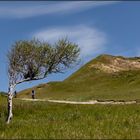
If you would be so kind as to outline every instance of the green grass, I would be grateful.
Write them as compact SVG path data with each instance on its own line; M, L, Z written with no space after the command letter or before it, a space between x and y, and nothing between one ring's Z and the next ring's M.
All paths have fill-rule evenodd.
M12 122L8 125L5 124L5 120L7 112L6 109L7 107L6 102L6 98L0 96L0 139L10 139L8 138L17 139L24 138L33 139L37 138L44 139L42 138L49 139L95 139L140 139L140 108L138 104L130 105L76 105L60 104L44 102L35 102L21 101L14 99L13 111L14 115Z
M34 139L98 139L140 139L140 104L122 105L78 105L62 104L43 102L36 102L22 101L14 98L13 105L13 111L14 117L12 121L9 125L5 124L5 120L7 113L7 102L4 96L0 95L0 139L10 139L8 138L17 139L23 138ZM140 99L140 71L135 70L111 74L104 73L96 69L90 68L89 66L97 62L101 62L108 63L110 56L106 57L105 55L97 58L88 63L80 69L65 80L61 82L51 82L47 84L41 84L35 87L36 93L36 98L62 99L67 100L72 100L81 101L98 99L108 100L106 99L121 100L133 100ZM31 89L28 89L21 92L18 96L20 98L24 97L31 98Z

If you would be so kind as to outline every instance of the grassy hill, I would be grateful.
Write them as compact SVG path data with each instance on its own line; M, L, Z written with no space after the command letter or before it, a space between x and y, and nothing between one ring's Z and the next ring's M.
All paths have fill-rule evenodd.
M140 119L140 111L139 104L123 105L84 105L64 104L52 103L46 102L22 101L17 98L13 98L13 111L14 117L9 125L5 124L5 120L7 115L7 99L4 95L0 95L0 139L68 139L140 139L140 124L139 126ZM129 58L117 57L106 55L101 55L88 63L76 72L62 82L52 82L45 84L41 84L35 87L37 94L37 98L65 99L68 100L85 100L100 99L127 100L140 99L140 83L139 58ZM28 89L21 92L18 97L30 97L31 89Z
M99 99L102 100L131 100L140 99L140 59L139 57L127 58L121 56L101 55L100 55L86 64L68 78L61 82L52 82L45 84L41 84L35 87L34 87L36 91L36 97L39 98L57 99L72 100L82 101L89 100ZM31 89L28 89L23 91L17 96L20 97L26 97L30 98L31 96Z
M2 97L5 96L3 97L7 96L7 93L5 92L0 92L0 97Z

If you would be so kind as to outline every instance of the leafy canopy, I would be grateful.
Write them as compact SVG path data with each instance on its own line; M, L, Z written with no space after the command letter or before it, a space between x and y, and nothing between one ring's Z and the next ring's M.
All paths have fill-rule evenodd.
M8 71L10 83L14 84L18 84L25 81L36 80L42 79L46 77L47 77L48 74L55 73L63 72L66 68L70 68L70 67L77 62L80 51L79 46L71 42L66 39L62 39L57 42L53 45L46 42L42 42L36 39L32 39L34 40L26 41L27 40L21 41L17 41L12 47L8 53Z

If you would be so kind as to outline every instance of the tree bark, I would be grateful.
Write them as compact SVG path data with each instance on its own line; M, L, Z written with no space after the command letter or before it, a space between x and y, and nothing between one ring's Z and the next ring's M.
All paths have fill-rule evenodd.
M13 116L12 109L12 100L13 96L14 86L10 85L8 93L7 101L8 103L8 113L7 120L7 124L9 124Z

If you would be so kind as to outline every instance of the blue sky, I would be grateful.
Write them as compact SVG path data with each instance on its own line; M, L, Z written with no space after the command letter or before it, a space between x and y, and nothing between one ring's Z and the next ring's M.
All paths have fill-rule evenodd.
M85 63L90 60L103 53L115 55L132 56L140 56L140 2L136 1L121 1L116 2L114 1L70 1L69 2L63 1L57 2L53 1L53 2L48 1L28 2L24 1L20 2L12 1L14 2L2 1L0 3L0 76L1 80L0 87L0 91L7 91L8 86L7 67L7 60L6 56L7 52L15 41L25 39L31 39L34 37L38 38L41 40L45 40L52 43L63 37L67 36L69 40L70 40L78 44L81 49L81 63L76 67L68 71L64 74L55 74L49 75L46 79L39 81L25 83L18 85L17 90L21 90L26 88L31 87L40 83L45 83L49 81L62 80L68 77L72 73L79 68Z

